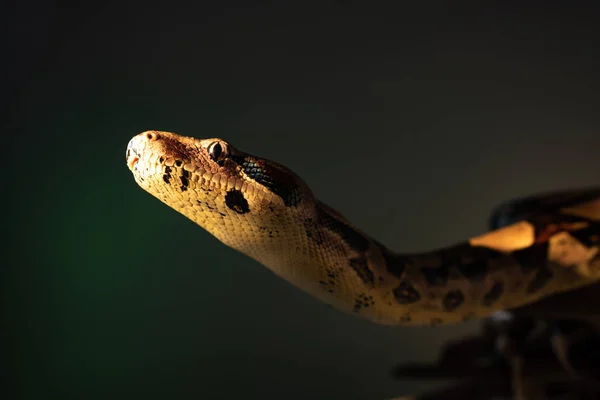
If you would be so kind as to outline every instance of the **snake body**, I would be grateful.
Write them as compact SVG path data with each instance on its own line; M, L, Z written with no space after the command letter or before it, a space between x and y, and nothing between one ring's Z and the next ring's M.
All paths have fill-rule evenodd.
M553 294L600 282L600 187L531 197L518 204L509 204L499 208L495 216L501 226L507 216L515 219L512 224L446 248L418 254L395 253L354 226L335 210L319 201L304 181L289 169L275 162L242 152L224 140L216 138L200 140L167 132L147 131L132 138L127 147L127 163L140 187L202 227L222 242L256 260L284 279L335 307L382 324L401 325L433 325L458 322L521 306ZM533 204L536 208L536 213L528 213Z

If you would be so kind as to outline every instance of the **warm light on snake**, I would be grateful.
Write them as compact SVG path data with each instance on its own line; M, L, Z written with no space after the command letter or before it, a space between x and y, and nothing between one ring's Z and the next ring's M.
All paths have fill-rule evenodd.
M127 163L136 181L143 189L205 229L222 242L256 260L286 280L333 306L383 324L415 325L449 323L487 316L496 311L519 307L547 296L600 281L600 188L552 194L531 198L540 206L538 211L521 221L444 249L418 254L397 254L359 230L333 209L317 200L307 185L289 169L272 161L246 154L221 139L196 139L167 132L147 131L134 137L127 147ZM560 201L561 208L550 207Z

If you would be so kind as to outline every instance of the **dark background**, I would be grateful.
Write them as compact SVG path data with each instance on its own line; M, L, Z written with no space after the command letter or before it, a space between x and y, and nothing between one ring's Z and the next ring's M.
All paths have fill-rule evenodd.
M10 398L38 399L227 398L314 398L383 399L425 388L417 383L392 381L387 372L397 362L434 360L441 343L477 329L477 323L438 328L394 328L378 326L332 310L278 278L256 262L225 247L209 235L138 188L125 164L125 147L131 136L148 129L167 130L201 138L223 137L242 149L283 163L302 175L319 197L382 242L399 251L428 250L484 232L489 210L501 200L538 192L600 183L600 59L596 10L547 6L522 8L506 2L469 3L443 2L380 6L357 2L248 2L185 6L166 1L159 4L116 2L19 2L10 7L5 65L10 68L5 85L4 158L9 205L5 208L8 263L5 288L3 388L14 391Z

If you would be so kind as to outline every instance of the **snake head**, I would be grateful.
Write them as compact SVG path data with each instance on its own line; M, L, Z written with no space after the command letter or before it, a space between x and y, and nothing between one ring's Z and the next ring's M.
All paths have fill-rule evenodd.
M244 153L222 139L197 139L168 132L147 131L133 137L127 147L127 164L139 186L166 204L188 217L225 243L239 250L246 250L240 247L253 246L252 242L257 241L264 235L275 236L282 218L288 218L295 212L306 213L309 208L314 206L313 196L306 184L291 170L274 162ZM251 235L240 235L239 230L251 231ZM244 237L244 245L240 245L240 237Z

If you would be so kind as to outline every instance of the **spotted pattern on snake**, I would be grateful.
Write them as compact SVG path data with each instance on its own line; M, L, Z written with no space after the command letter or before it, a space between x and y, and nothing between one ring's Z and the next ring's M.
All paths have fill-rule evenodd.
M379 323L395 325L436 325L487 316L496 311L518 307L551 295L585 286L600 281L600 188L564 192L531 197L526 204L539 206L538 212L525 214L511 224L446 248L423 253L395 253L354 226L335 210L319 201L304 181L284 165L240 151L224 140L216 138L200 140L167 132L147 131L132 138L127 147L127 164L141 188L204 228L224 244L251 257L287 281L335 307ZM494 216L500 220L516 213L506 213L501 207ZM514 211L520 204L502 206Z

